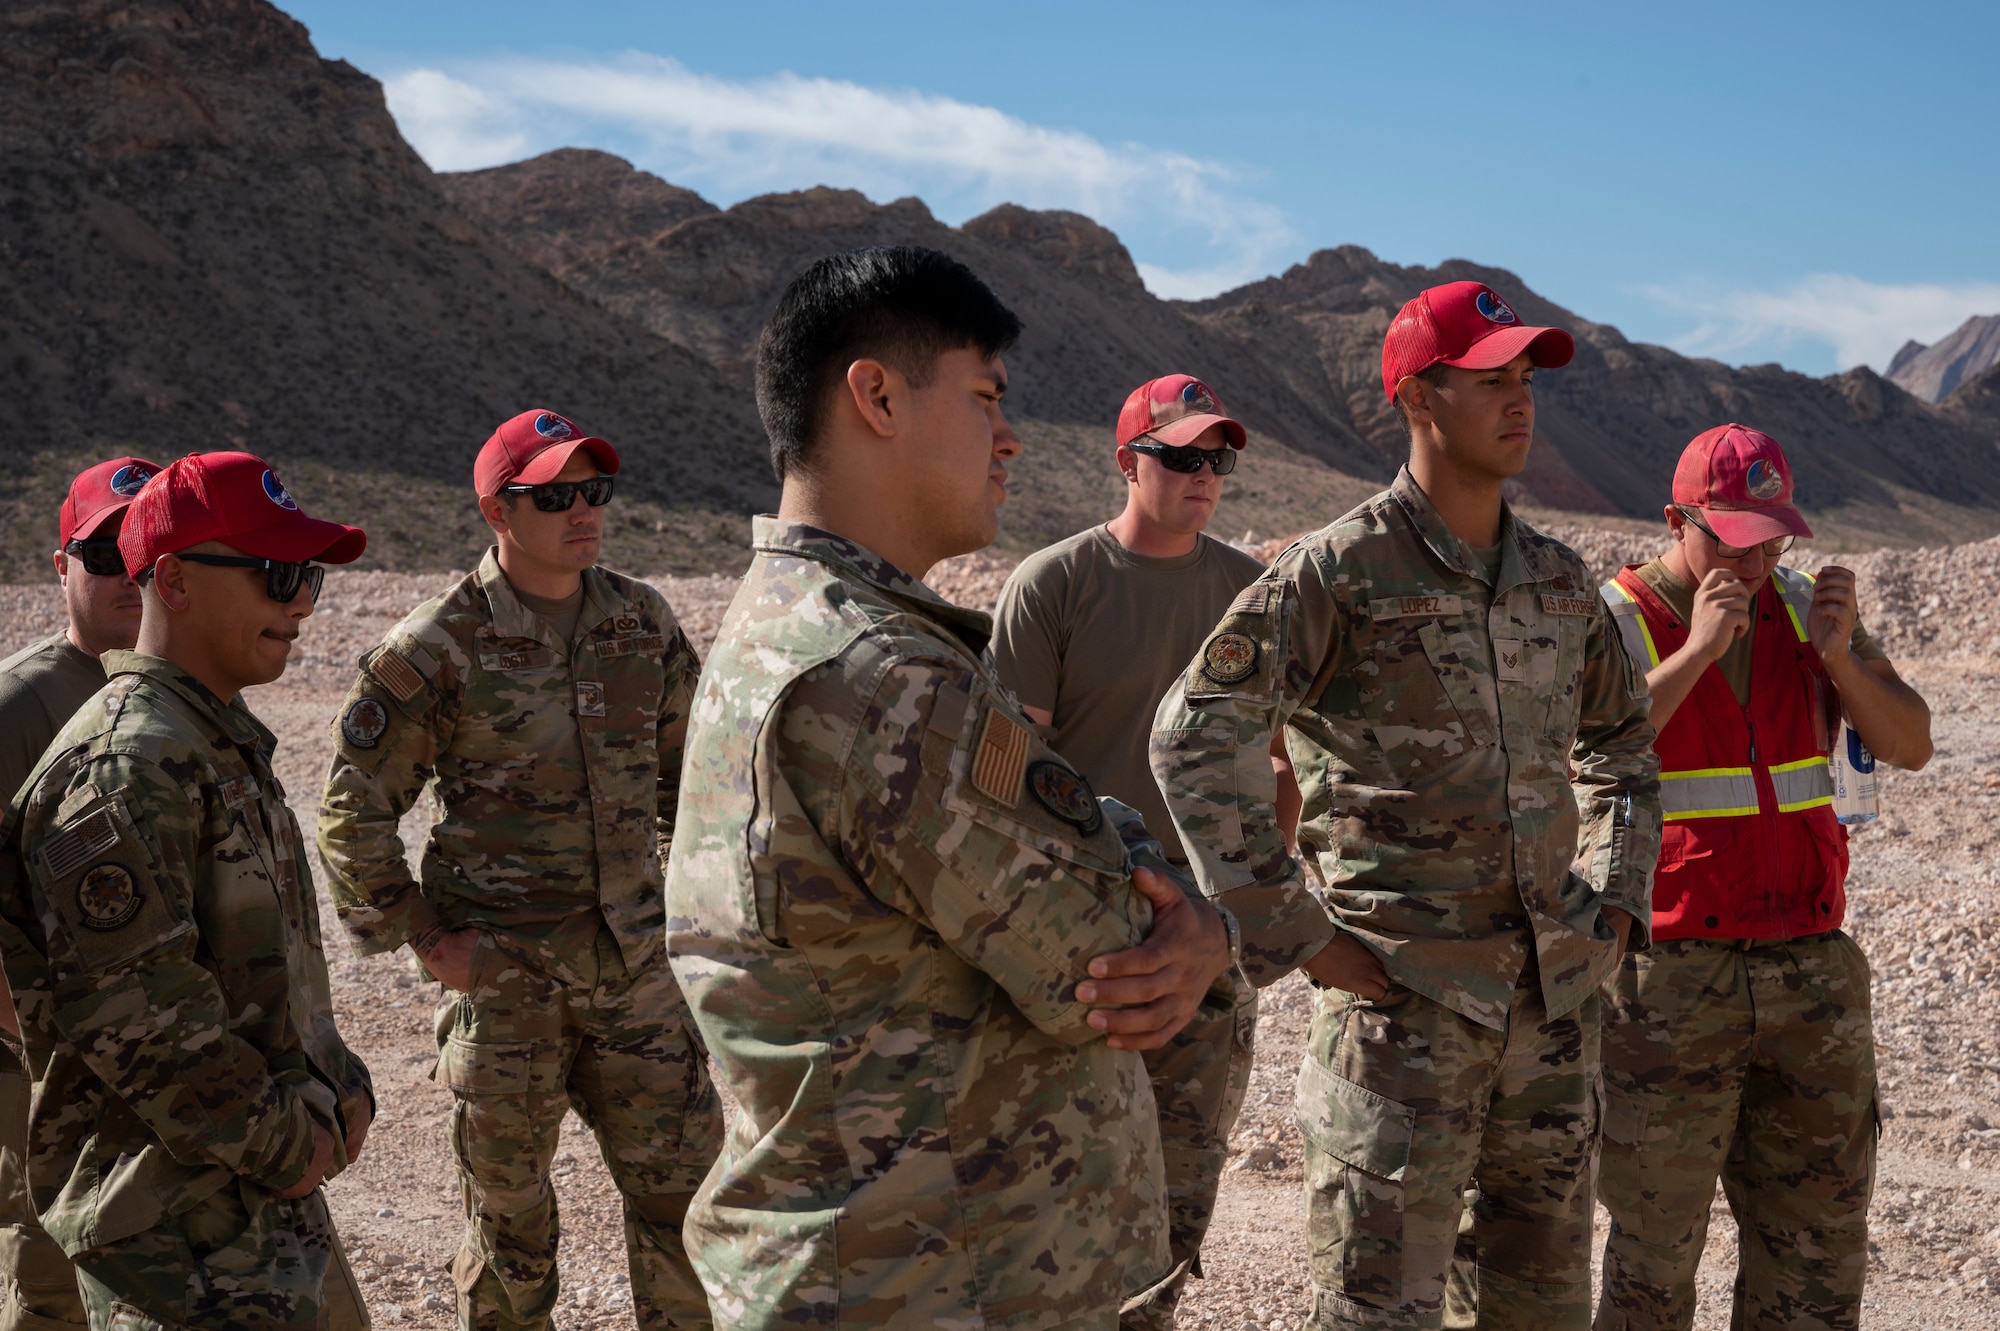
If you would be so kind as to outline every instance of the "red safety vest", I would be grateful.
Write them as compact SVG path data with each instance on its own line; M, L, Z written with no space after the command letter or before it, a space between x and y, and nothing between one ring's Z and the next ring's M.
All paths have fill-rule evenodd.
M1707 667L1657 740L1664 828L1653 894L1655 938L1780 939L1822 932L1842 925L1847 863L1846 833L1832 812L1832 781L1827 764L1825 694L1827 675L1805 629L1813 589L1811 577L1779 567L1754 599L1758 628L1754 638L1750 701L1741 705L1718 666ZM1688 628L1630 565L1601 590L1631 656L1649 670L1686 646Z

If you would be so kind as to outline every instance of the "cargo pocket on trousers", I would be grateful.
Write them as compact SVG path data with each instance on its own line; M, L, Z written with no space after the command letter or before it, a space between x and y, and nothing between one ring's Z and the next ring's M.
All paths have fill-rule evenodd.
M1378 1306L1399 1306L1404 1300L1404 1181L1414 1135L1415 1111L1335 1074L1310 1055L1304 1060L1297 1084L1295 1118L1307 1144L1307 1179L1310 1191L1309 1246L1315 1282Z

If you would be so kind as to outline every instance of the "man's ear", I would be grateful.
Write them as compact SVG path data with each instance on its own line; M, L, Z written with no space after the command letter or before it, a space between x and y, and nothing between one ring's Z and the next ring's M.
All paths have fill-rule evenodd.
M1397 397L1412 424L1431 421L1433 407L1431 396L1434 386L1424 379L1412 375L1401 378L1396 387Z
M66 580L68 568L68 557L65 551L58 549L53 553L53 565L60 584L66 585Z
M479 496L478 505L481 516L496 534L504 534L510 530L509 507L500 496Z
M848 368L845 379L848 402L866 426L881 439L895 437L899 427L898 413L907 411L907 385L902 375L878 360L864 358L854 361Z
M1663 508L1663 513L1673 539L1678 542L1684 538L1685 518L1674 505L1668 505Z
M1119 468L1128 484L1137 484L1137 455L1126 444L1119 444L1116 449L1116 460Z
M187 566L176 554L161 555L153 564L153 575L147 585L169 611L180 612L187 610L192 601L187 575Z

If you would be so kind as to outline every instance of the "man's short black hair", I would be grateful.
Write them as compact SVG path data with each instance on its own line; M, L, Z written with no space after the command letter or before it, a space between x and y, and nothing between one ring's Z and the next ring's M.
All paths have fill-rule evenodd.
M805 461L820 433L829 401L854 361L867 357L891 366L919 389L931 382L939 356L970 346L989 358L1007 351L1019 337L1022 323L969 268L943 252L914 246L864 248L830 256L813 264L788 287L762 329L758 349L756 395L779 481Z

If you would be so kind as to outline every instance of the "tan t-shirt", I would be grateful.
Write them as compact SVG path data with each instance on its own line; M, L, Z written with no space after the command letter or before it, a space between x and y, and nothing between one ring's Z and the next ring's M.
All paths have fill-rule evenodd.
M1637 568L1638 576L1654 590L1684 624L1691 624L1696 589L1676 576L1661 557ZM1747 703L1750 689L1754 638L1759 622L1753 615L1748 631L1734 641L1717 663L1740 704ZM1866 631L1858 617L1850 641L1850 649L1862 660L1888 660L1887 655Z
M12 799L46 749L79 708L105 686L106 678L101 662L76 647L63 632L0 660L0 809Z
M1186 859L1147 761L1147 747L1155 709L1239 592L1265 569L1254 557L1203 535L1187 556L1164 559L1142 557L1124 549L1103 525L1037 552L1016 569L1001 592L991 650L997 675L1025 705L1053 713L1053 747L1078 768L1097 792L1135 807L1174 860Z

